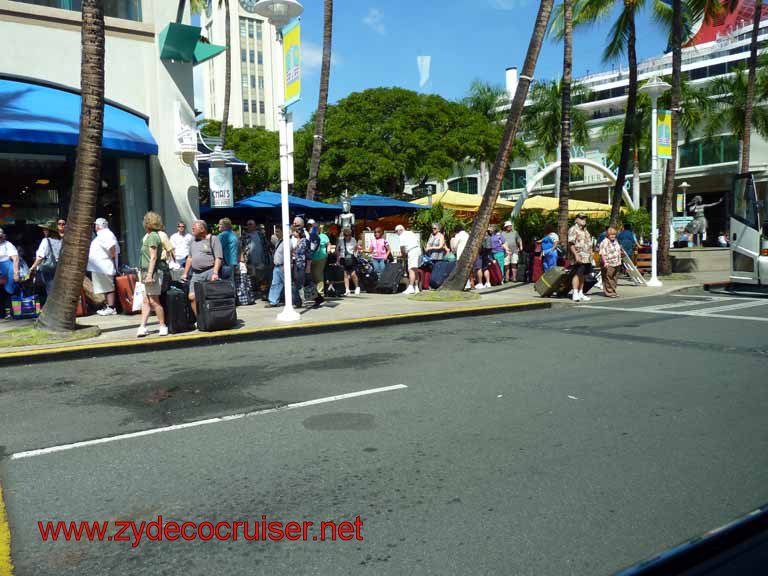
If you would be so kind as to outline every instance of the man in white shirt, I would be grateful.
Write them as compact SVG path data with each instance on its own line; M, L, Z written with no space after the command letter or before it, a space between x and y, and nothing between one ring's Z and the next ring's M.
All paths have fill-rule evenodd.
M186 231L186 224L180 221L177 225L177 230L174 234L170 236L170 241L173 247L175 259L181 268L184 267L190 252L190 246L193 240L193 236Z
M6 240L4 232L0 227L0 318L4 317L6 308L10 306L9 298L5 295L13 295L16 283L20 281L19 270L20 261L17 250L13 244Z
M402 224L395 227L395 231L399 237L399 241L401 252L407 263L409 279L409 284L404 294L414 294L419 292L418 284L419 276L419 262L422 252L420 239L418 235L411 231L406 231Z
M94 223L96 234L92 241L90 246L87 270L92 273L92 281L94 294L106 294L106 307L97 311L97 314L104 316L116 314L115 303L115 284L114 279L117 269L117 258L119 251L117 239L108 226L107 220L99 217Z

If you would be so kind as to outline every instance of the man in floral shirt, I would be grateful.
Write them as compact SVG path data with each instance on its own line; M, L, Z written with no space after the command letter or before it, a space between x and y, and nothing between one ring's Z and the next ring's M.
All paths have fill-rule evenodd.
M607 230L607 237L599 244L599 251L601 259L601 270L605 297L614 298L618 297L616 290L617 281L616 280L618 269L622 262L622 246L617 240L617 230L611 226Z
M592 272L592 238L586 227L586 214L580 213L576 215L575 224L568 230L568 239L569 255L573 260L571 268L572 275L573 301L578 302L583 301L588 302L592 299L583 294L584 282L584 277Z

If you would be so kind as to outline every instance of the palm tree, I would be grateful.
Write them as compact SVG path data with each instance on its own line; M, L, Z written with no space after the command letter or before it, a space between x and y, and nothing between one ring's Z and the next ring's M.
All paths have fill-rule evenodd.
M712 108L706 116L705 131L707 137L712 138L725 131L731 132L743 143L745 134L753 128L764 138L768 138L768 71L764 67L757 70L753 95L754 102L750 102L749 83L748 73L742 68L737 68L732 75L717 78L710 84L708 91L712 100ZM748 155L742 145L741 156L741 167L744 168L744 157ZM751 108L750 115L746 114L749 106ZM751 125L745 124L748 118Z
M229 117L231 85L231 48L230 15L229 0L219 0L219 9L224 8L225 12L225 43L226 47L225 56L225 78L223 111L219 137L223 147L225 141Z
M479 113L492 122L500 121L503 117L503 113L500 111L499 106L507 96L507 92L502 86L475 79L471 83L468 95L462 101L463 104L472 110Z
M82 0L81 52L81 102L80 127L74 185L67 221L67 231L57 269L55 284L38 321L38 327L55 332L71 331L75 329L76 305L82 289L91 239L92 224L95 216L97 195L101 178L101 166L104 108L104 56L105 36L103 4L101 0Z
M449 276L441 289L448 290L462 290L471 270L471 266L477 257L497 200L501 188L501 184L509 162L510 152L515 140L530 85L552 11L553 0L541 0L518 85L512 101L501 144L479 209L474 220L466 248L453 271Z
M750 148L751 128L753 124L753 105L755 98L757 75L757 70L758 34L762 11L762 0L755 0L754 7L753 22L752 20L753 28L751 33L750 54L748 68L748 77L746 91L746 97L744 113L743 132L741 136L741 173L745 173L749 171L750 163Z
M324 17L323 50L320 83L320 88L318 108L315 117L315 128L313 140L308 183L306 191L306 199L313 199L316 191L325 123L325 118L327 107L332 48L333 0L324 0Z
M567 238L569 208L570 160L571 132L571 115L572 111L571 100L573 26L572 17L572 0L563 0L563 40L564 44L563 67L563 74L561 84L562 101L561 106L561 133L560 154L561 158L559 190L558 225L558 233L560 238Z
M562 118L561 112L562 106L562 82L555 80L550 81L541 81L534 83L531 89L530 104L526 108L523 121L523 132L526 140L535 142L544 154L550 159L554 156L560 145ZM589 143L588 117L583 111L577 108L572 108L570 115L571 138L573 143L583 146ZM572 87L571 94L571 99L579 99L586 93L578 84Z

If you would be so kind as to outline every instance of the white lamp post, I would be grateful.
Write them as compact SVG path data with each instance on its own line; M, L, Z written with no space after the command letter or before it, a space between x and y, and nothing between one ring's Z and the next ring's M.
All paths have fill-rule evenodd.
M652 192L652 275L648 285L656 287L663 286L657 277L658 261L658 233L657 210L657 197L662 194L662 182L657 149L657 98L671 88L670 84L660 80L657 76L638 89L650 96L652 103L652 114L651 118L652 126Z
M255 7L254 12L269 21L275 28L280 47L277 57L273 59L280 85L277 89L273 81L272 90L273 98L278 109L278 126L280 150L281 196L281 207L283 238L283 247L284 263L283 267L285 287L284 292L285 306L282 312L277 315L278 320L291 321L300 319L299 313L294 310L292 298L292 279L290 237L291 223L289 219L289 201L288 197L290 172L289 145L287 114L284 102L285 96L283 86L285 73L284 68L282 28L292 20L303 13L303 5L297 0L260 0Z

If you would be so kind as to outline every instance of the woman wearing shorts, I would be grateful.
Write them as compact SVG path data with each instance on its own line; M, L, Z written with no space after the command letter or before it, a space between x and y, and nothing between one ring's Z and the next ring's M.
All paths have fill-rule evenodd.
M150 311L154 309L159 325L159 336L168 336L168 329L165 323L164 312L160 299L163 274L167 273L165 262L161 257L163 242L158 232L164 228L160 215L151 211L144 214L143 225L146 233L142 241L141 256L141 280L144 284L145 290L141 313L141 324L137 331L137 337L143 337L148 334L146 324L149 318Z
M350 286L350 279L354 281L355 286L354 293L360 295L360 287L355 269L358 249L358 242L352 235L352 230L347 227L343 229L342 235L339 239L337 244L336 251L339 260L339 264L343 267L344 273L345 296L351 295Z

